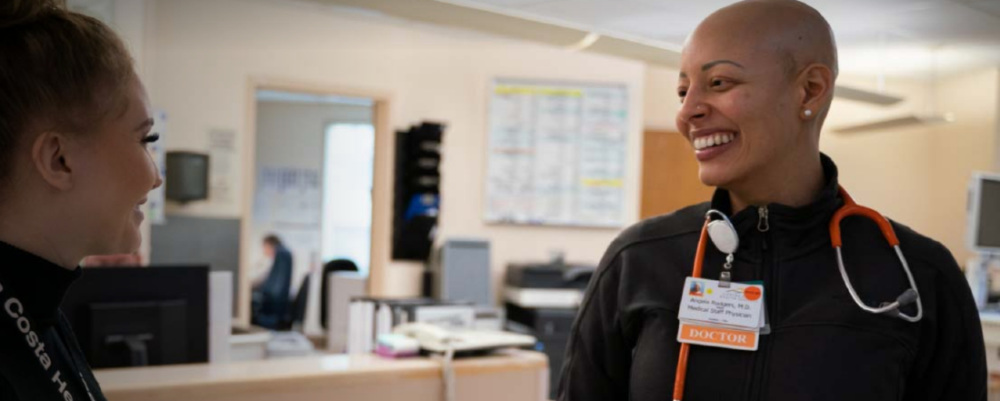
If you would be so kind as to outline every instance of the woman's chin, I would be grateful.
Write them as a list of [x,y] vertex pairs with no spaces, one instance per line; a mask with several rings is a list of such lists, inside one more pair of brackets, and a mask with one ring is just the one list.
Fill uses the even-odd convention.
[[702,166],[699,170],[699,179],[704,185],[712,187],[725,187],[729,180],[726,173],[728,173],[722,169],[714,168],[716,166],[708,167]]

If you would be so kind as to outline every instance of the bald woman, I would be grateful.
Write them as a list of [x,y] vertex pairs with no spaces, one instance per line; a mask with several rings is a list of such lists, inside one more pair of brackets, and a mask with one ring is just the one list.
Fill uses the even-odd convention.
[[[835,42],[829,25],[815,9],[796,1],[744,1],[714,12],[696,28],[682,51],[678,94],[682,103],[676,126],[692,145],[702,182],[717,188],[711,201],[641,222],[623,232],[609,247],[590,285],[572,330],[560,383],[559,400],[821,400],[986,400],[986,372],[981,325],[967,283],[946,247],[896,222],[891,222],[916,283],[923,318],[912,323],[893,313],[869,314],[855,303],[842,280],[828,230],[832,215],[844,204],[835,163],[819,151],[819,133],[830,106],[838,70]],[[699,345],[690,346],[687,363],[679,365],[678,314],[687,276],[691,276],[701,229],[711,208],[729,217],[740,240],[731,269],[732,282],[763,282],[765,326],[754,351]],[[872,220],[848,217],[841,225],[845,266],[860,298],[870,305],[894,300],[911,286],[896,255]],[[719,281],[727,255],[707,241],[701,277]],[[898,309],[903,315],[917,315],[917,300]],[[686,378],[678,381],[676,372],[686,365]]]

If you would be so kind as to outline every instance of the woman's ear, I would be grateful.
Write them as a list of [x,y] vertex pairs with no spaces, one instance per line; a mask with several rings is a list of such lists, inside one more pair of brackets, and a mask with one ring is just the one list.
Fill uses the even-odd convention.
[[39,134],[32,143],[30,156],[34,167],[38,174],[53,188],[60,191],[67,191],[73,188],[73,171],[71,165],[71,158],[69,154],[69,138],[64,134],[50,131]]
[[829,67],[818,63],[810,65],[803,70],[799,77],[798,84],[803,96],[800,113],[803,118],[808,119],[816,116],[828,106],[828,101],[832,96],[834,88],[833,81],[833,74]]

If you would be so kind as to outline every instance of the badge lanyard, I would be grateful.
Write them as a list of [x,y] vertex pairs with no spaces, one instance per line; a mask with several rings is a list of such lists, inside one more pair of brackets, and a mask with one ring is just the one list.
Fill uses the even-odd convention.
[[[681,343],[679,352],[678,363],[676,371],[673,395],[674,401],[680,401],[683,395],[686,376],[686,372],[690,348],[690,344],[686,343]],[[697,278],[701,277],[706,240],[708,236],[708,226],[709,222],[707,218],[702,228],[695,256],[694,264],[692,272],[692,277]]]

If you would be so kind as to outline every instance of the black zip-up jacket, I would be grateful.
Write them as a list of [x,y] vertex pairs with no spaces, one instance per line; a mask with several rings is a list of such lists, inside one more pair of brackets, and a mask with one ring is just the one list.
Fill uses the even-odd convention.
[[81,269],[69,270],[0,241],[0,401],[71,401],[105,401],[104,396],[87,363],[67,320],[58,308],[68,288],[81,275]]
[[[731,216],[741,239],[733,269],[733,281],[763,280],[766,313],[772,332],[762,336],[756,353],[692,345],[683,400],[851,401],[866,400],[986,400],[986,365],[980,320],[969,287],[954,259],[944,246],[897,223],[892,223],[917,284],[925,315],[918,324],[861,310],[850,297],[839,272],[828,225],[834,212],[841,206],[835,165],[825,154],[821,158],[827,183],[816,201],[799,209],[776,204],[748,208],[732,216],[728,192],[718,189],[711,201],[643,221],[627,229],[611,244],[589,286],[573,327],[562,372],[559,401],[615,400],[656,401],[672,399],[679,346],[677,339],[679,305],[685,278],[691,274],[696,247],[707,209],[714,208]],[[872,221],[851,216],[842,222],[844,263],[857,292],[870,306],[894,300],[909,286],[897,256]],[[712,245],[707,245],[703,273],[704,278],[718,279],[725,256]],[[902,310],[912,315],[916,310],[911,304]]]

